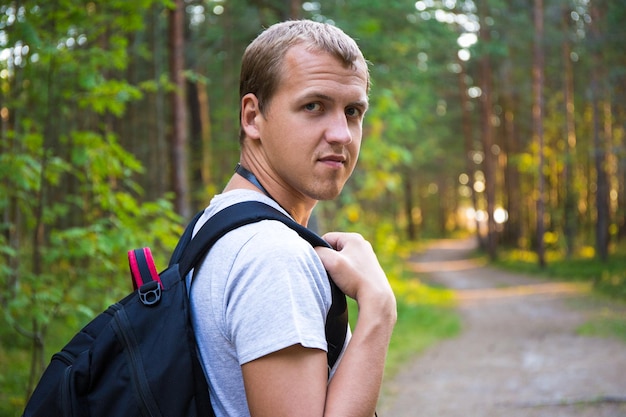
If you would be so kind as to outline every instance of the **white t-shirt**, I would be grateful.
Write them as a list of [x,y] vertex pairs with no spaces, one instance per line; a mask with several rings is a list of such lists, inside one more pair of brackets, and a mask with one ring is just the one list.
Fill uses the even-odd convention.
[[[331,304],[331,294],[327,276],[321,261],[309,243],[287,226],[278,221],[265,220],[234,229],[218,241],[195,272],[190,296],[192,321],[204,370],[209,382],[211,401],[217,417],[241,417],[249,415],[240,365],[295,344],[326,351],[325,324],[326,316]],[[235,190],[214,197],[195,227],[194,234],[208,218],[223,208],[242,201],[262,201],[284,212],[273,200],[257,192],[248,190]]]

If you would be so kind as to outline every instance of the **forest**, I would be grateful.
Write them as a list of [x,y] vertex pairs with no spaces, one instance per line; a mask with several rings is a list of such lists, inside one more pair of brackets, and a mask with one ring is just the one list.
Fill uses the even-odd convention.
[[[187,219],[218,194],[238,162],[238,70],[244,48],[264,27],[285,19],[310,19],[335,24],[356,39],[370,65],[372,84],[359,165],[339,200],[320,203],[315,212],[316,230],[356,230],[370,240],[383,261],[391,263],[402,244],[468,231],[475,235],[492,261],[504,247],[531,251],[543,267],[555,252],[566,258],[591,257],[604,262],[617,252],[626,233],[626,53],[626,0],[354,0],[245,0],[1,0],[0,9],[0,289],[2,346],[19,346],[30,366],[22,375],[0,374],[0,384],[20,387],[0,402],[21,406],[49,359],[51,341],[61,324],[75,326],[120,297],[119,273],[126,270],[126,250],[151,245],[160,265],[164,265]],[[608,279],[625,294],[626,280],[623,274]],[[0,363],[10,360],[2,349]]]

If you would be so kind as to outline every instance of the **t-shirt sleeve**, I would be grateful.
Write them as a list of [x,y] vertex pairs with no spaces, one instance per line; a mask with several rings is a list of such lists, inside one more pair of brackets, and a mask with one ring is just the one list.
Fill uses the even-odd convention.
[[265,228],[266,232],[255,234],[242,246],[231,271],[225,294],[226,331],[237,352],[240,365],[296,344],[326,351],[325,322],[331,299],[329,284],[322,263],[309,243],[299,237],[296,233],[279,222],[273,221],[272,228]]

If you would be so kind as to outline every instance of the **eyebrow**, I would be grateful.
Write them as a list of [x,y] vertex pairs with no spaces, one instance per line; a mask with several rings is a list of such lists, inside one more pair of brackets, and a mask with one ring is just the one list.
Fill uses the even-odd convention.
[[[301,97],[302,100],[316,99],[333,102],[337,101],[332,97],[322,93],[315,93],[307,94]],[[349,103],[347,107],[353,106],[354,107],[359,107],[366,111],[369,107],[369,104],[367,100],[357,100]]]

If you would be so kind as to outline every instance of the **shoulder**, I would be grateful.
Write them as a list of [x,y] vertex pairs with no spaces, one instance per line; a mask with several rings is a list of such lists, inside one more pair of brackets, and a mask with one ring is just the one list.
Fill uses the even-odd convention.
[[221,249],[230,252],[234,258],[233,271],[255,271],[258,280],[260,275],[265,275],[265,279],[277,280],[281,278],[287,280],[294,279],[299,276],[305,276],[311,279],[310,283],[324,286],[328,284],[325,268],[313,247],[296,232],[280,221],[272,220],[264,220],[259,222],[240,227],[227,235],[219,244],[223,245]]
[[268,197],[255,191],[247,190],[235,190],[224,193],[215,195],[211,200],[210,204],[204,209],[202,214],[194,226],[194,234],[197,233],[201,226],[210,218],[219,212],[238,203],[253,201],[264,203],[282,212],[283,214],[288,215],[277,203]]
[[[216,243],[214,251],[218,252],[224,249],[236,256],[252,256],[261,260],[271,257],[276,260],[288,257],[293,262],[299,260],[322,264],[313,248],[306,240],[301,238],[298,233],[282,222],[277,220],[262,220],[242,226],[228,233]],[[288,217],[290,216],[273,200],[266,196],[257,192],[248,190],[236,190],[216,195],[197,222],[194,228],[195,234],[206,221],[220,211],[235,204],[246,201],[256,201],[264,203],[278,210]]]
[[286,252],[292,255],[302,252],[309,253],[314,252],[312,246],[305,240],[299,236],[297,232],[282,222],[277,220],[264,220],[241,227],[234,232],[240,231],[242,235],[248,237],[244,245],[244,249],[249,250],[257,249],[267,253],[273,253],[278,255],[282,252]]

